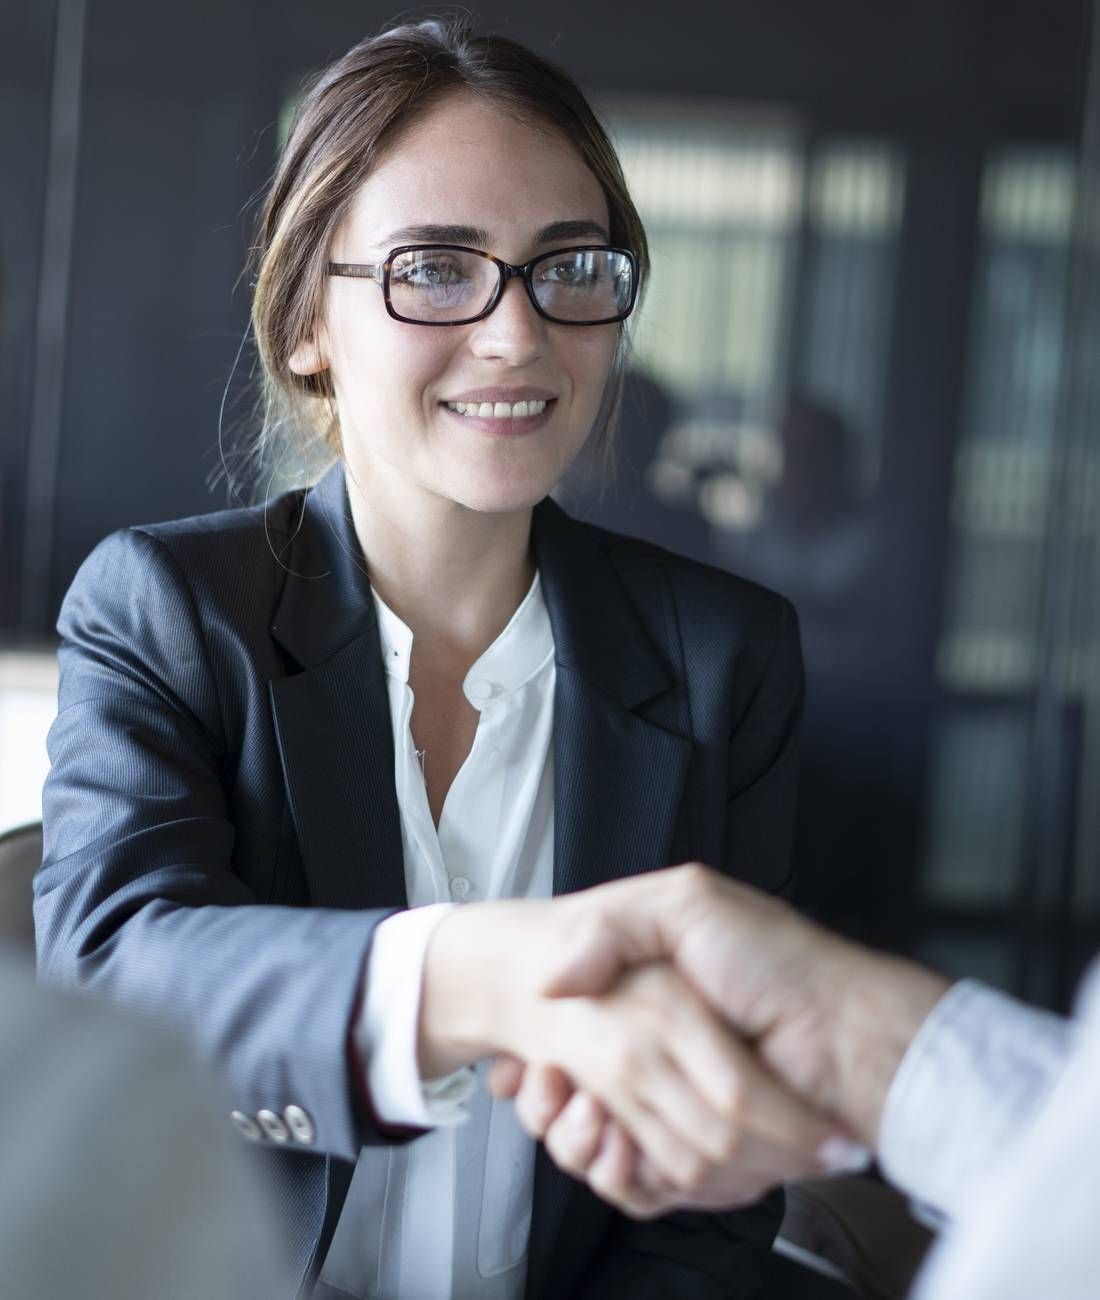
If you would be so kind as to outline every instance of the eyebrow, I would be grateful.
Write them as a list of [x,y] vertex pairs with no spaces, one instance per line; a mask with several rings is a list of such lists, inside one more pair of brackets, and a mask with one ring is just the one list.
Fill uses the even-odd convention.
[[[406,226],[392,232],[376,246],[390,248],[406,243],[434,243],[467,245],[485,250],[493,242],[491,234],[482,228],[455,224],[422,224]],[[598,223],[590,220],[555,221],[536,231],[533,243],[539,245],[565,240],[582,239],[596,239],[604,243],[609,242],[608,232]]]

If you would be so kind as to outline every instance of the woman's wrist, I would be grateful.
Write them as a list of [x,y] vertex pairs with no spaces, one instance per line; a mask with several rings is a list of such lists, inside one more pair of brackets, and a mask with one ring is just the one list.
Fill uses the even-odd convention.
[[[418,1034],[418,1060],[422,1078],[434,1078],[491,1056],[517,1050],[524,1020],[529,1020],[534,996],[528,976],[537,965],[537,955],[524,941],[525,921],[533,919],[539,903],[512,900],[457,906],[438,923],[429,942],[423,969]],[[528,968],[520,970],[517,960]]]
[[434,930],[426,952],[422,975],[421,996],[418,1024],[418,1062],[422,1078],[438,1078],[490,1054],[484,998],[490,991],[477,986],[479,973],[485,968],[475,955],[476,932],[479,927],[480,905],[457,906],[441,920]]

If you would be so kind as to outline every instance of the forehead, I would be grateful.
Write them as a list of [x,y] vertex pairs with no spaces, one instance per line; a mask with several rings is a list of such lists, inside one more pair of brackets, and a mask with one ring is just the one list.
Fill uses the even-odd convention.
[[360,255],[386,252],[390,232],[414,225],[465,225],[482,229],[492,236],[494,253],[506,256],[521,257],[538,231],[554,222],[589,220],[607,231],[609,211],[599,182],[572,145],[551,127],[520,120],[496,104],[468,95],[447,98],[404,133],[360,187],[338,238],[345,252]]

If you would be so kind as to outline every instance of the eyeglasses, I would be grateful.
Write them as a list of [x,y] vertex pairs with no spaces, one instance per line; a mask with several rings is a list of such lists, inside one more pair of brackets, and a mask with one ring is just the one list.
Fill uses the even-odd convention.
[[637,293],[637,260],[631,251],[603,246],[569,247],[542,254],[522,265],[512,265],[483,251],[459,245],[418,245],[393,248],[384,262],[376,264],[328,263],[330,275],[373,279],[381,285],[388,314],[402,322],[439,326],[465,325],[487,317],[497,305],[509,280],[521,276],[537,314],[554,323],[586,326],[606,324],[626,319],[633,309]]

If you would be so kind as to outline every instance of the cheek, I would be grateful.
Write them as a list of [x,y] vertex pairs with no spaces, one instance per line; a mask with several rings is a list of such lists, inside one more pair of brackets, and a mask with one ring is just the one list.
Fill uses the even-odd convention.
[[376,388],[379,375],[385,368],[377,363],[381,352],[382,333],[381,322],[374,320],[372,311],[356,312],[348,310],[331,310],[326,328],[327,345],[326,349],[335,386],[343,401],[354,406],[359,404],[366,393]]
[[609,375],[616,351],[617,335],[603,336],[602,331],[592,330],[590,335],[579,339],[573,347],[570,364],[578,388],[577,397],[587,405],[598,403]]
[[409,408],[422,406],[424,389],[438,379],[446,365],[446,351],[433,331],[394,321],[383,312],[347,322],[335,322],[330,358],[337,390],[353,410],[370,410],[373,416],[388,410],[407,414]]

